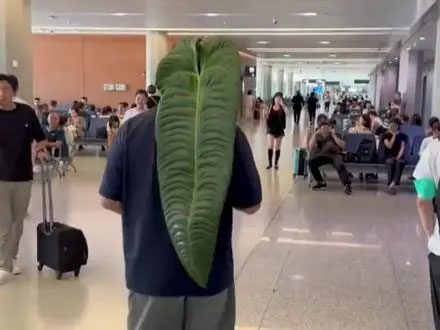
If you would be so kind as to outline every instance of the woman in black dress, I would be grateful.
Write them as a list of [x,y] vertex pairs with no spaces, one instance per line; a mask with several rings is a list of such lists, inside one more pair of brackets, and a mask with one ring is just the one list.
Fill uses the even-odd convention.
[[284,131],[286,127],[286,113],[287,109],[284,103],[283,97],[282,93],[279,92],[275,94],[272,103],[266,114],[266,119],[268,139],[268,154],[269,164],[267,169],[272,169],[274,151],[275,149],[275,169],[278,169],[278,163],[280,156],[280,152],[282,140],[284,136]]

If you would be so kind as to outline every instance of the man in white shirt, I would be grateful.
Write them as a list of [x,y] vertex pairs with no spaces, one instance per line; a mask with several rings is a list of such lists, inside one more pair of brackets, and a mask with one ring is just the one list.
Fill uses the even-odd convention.
[[440,140],[437,138],[431,141],[421,156],[413,175],[415,179],[415,185],[417,193],[417,206],[420,220],[428,242],[430,274],[431,290],[431,295],[434,318],[436,330],[440,329],[440,235],[438,218],[440,214],[440,195],[438,194],[440,175]]
[[440,120],[436,117],[432,117],[429,121],[429,126],[430,132],[427,137],[423,140],[419,151],[419,156],[421,156],[423,152],[431,142],[439,137],[440,124]]
[[131,118],[136,116],[137,115],[146,111],[147,109],[148,95],[146,91],[142,89],[137,91],[135,95],[135,99],[136,107],[131,109],[127,110],[124,115],[123,122],[125,122]]

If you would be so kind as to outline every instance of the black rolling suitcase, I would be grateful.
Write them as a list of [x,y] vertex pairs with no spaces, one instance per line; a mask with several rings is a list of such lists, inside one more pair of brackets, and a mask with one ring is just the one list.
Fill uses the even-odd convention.
[[55,270],[57,279],[61,279],[63,273],[74,272],[76,277],[79,275],[81,267],[87,264],[88,256],[88,246],[83,231],[58,222],[54,222],[53,215],[53,205],[51,181],[51,176],[47,164],[41,164],[41,175],[43,210],[43,222],[37,225],[37,250],[38,270],[40,271],[46,266]]

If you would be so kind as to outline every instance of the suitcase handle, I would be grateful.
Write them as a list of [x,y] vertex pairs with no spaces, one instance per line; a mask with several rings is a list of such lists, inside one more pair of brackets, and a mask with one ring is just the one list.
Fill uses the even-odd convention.
[[42,161],[40,162],[41,170],[41,177],[42,195],[42,199],[43,219],[45,231],[47,233],[51,233],[54,228],[53,203],[52,191],[51,178],[49,167],[50,167],[49,162]]

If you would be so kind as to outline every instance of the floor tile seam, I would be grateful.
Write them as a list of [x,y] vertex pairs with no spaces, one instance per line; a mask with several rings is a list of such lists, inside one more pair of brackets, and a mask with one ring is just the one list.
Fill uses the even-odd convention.
[[270,297],[267,302],[266,306],[263,312],[258,326],[257,329],[261,329],[263,325],[267,312],[268,311],[273,300],[275,294],[277,290],[276,290],[279,286],[280,281],[282,274],[283,274],[287,264],[287,262],[290,258],[293,248],[293,246],[290,246],[288,252],[287,252],[279,271],[275,282],[273,287],[271,296]]
[[391,251],[390,247],[388,243],[385,243],[385,249],[386,253],[385,253],[387,257],[390,261],[393,275],[395,284],[396,285],[399,298],[400,302],[401,309],[403,313],[406,326],[407,330],[411,330],[407,313],[405,308],[404,305],[403,293],[400,284],[397,274],[397,271],[395,263],[393,258],[392,257]]

